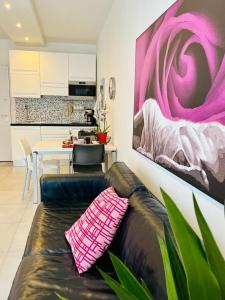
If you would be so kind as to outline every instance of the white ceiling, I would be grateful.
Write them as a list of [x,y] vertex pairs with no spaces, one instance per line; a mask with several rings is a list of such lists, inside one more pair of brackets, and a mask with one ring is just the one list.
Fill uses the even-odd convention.
[[[87,43],[95,43],[105,21],[113,0],[0,0],[0,36],[6,36],[14,42],[18,44],[35,45],[42,45],[46,42],[64,42]],[[22,26],[21,28],[17,28],[15,24],[20,22]],[[7,2],[11,6],[9,10],[5,6]],[[29,36],[29,41],[25,41],[25,36]]]

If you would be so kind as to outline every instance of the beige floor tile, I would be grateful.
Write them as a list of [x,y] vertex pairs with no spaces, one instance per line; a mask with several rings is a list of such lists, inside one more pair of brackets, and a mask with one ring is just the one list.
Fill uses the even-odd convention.
[[19,224],[12,241],[8,251],[8,253],[12,254],[24,252],[25,247],[29,232],[30,231],[31,223],[25,222],[27,223],[21,223]]
[[6,178],[5,178],[0,181],[0,191],[21,191],[23,186],[23,180],[20,179],[22,178],[15,178],[21,176],[18,174],[16,177],[8,176],[7,180]]
[[12,164],[8,164],[0,163],[0,300],[7,300],[11,285],[22,257],[29,231],[36,209],[32,202],[32,183],[30,191],[26,195],[24,202],[21,202],[21,193],[23,185],[23,168],[18,168],[12,167]]
[[0,255],[4,255],[8,250],[11,244],[13,238],[17,230],[18,226],[18,224],[16,223],[11,224],[9,223],[0,223]]
[[21,219],[21,223],[31,224],[33,220],[33,218],[35,214],[36,210],[38,206],[38,205],[31,203],[30,203],[25,210],[23,215]]
[[24,213],[24,208],[23,206],[19,204],[13,204],[15,205],[10,204],[12,205],[1,205],[0,210],[0,224],[3,223],[16,223],[20,222]]
[[28,202],[27,201],[23,201],[23,203],[20,199],[21,197],[21,193],[20,191],[16,191],[14,190],[10,191],[4,190],[6,191],[0,191],[0,207],[1,205],[14,204],[20,204],[24,206],[27,206]]
[[19,253],[15,254],[8,254],[5,258],[1,266],[0,275],[0,298],[7,299],[7,298],[9,294],[12,283],[15,275],[15,271],[16,271],[21,261],[22,257],[22,253]]
[[5,257],[5,254],[4,254],[0,252],[0,268],[1,270],[1,266],[3,261]]

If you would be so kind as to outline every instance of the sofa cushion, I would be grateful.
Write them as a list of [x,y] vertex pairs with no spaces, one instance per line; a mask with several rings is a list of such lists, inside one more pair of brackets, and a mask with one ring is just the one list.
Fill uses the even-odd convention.
[[89,202],[81,202],[75,206],[66,208],[56,208],[50,207],[46,208],[41,202],[36,212],[30,232],[28,238],[25,250],[24,255],[28,255],[43,254],[43,255],[50,254],[71,253],[71,249],[64,236],[64,231],[71,227],[75,220],[79,218],[89,205]]
[[19,267],[13,283],[11,291],[8,300],[50,300],[57,299],[56,292],[63,296],[64,296],[71,300],[75,299],[78,300],[84,300],[88,299],[97,300],[104,299],[111,300],[118,299],[111,290],[100,277],[95,269],[90,272],[88,272],[81,276],[77,273],[75,265],[71,254],[66,254],[62,255],[51,255],[45,256],[37,255],[24,257]]
[[110,244],[118,227],[118,226],[126,211],[128,204],[128,199],[119,197],[116,193],[113,187],[109,187],[98,195],[83,214],[70,229],[65,232],[65,235],[71,247],[75,262],[79,273],[86,272],[95,262],[100,257],[101,257]]
[[147,192],[139,191],[134,193],[129,199],[129,208],[121,224],[117,234],[110,248],[112,252],[122,259],[122,260],[134,273],[137,277],[143,279],[151,291],[153,296],[154,300],[160,300],[167,299],[163,265],[159,246],[157,236],[163,237],[163,222],[168,224],[168,220],[165,208]]
[[136,191],[142,190],[143,191],[147,191],[146,187],[143,184],[135,174],[127,167],[125,163],[121,162],[115,162],[112,166],[107,172],[105,176],[109,186],[113,186],[120,197],[127,198],[128,198]]

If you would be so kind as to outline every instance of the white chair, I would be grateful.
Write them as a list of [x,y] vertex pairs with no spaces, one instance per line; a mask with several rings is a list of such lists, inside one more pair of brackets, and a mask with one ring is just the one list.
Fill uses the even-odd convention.
[[[32,158],[32,152],[31,148],[26,139],[22,139],[20,140],[20,144],[23,154],[23,156],[25,164],[25,171],[24,184],[22,192],[21,200],[23,201],[24,200],[25,192],[29,191],[31,177],[33,169]],[[55,171],[58,175],[60,172],[60,162],[61,161],[52,159],[53,160],[46,160],[42,161],[39,165],[39,171],[40,177],[43,173],[43,168],[47,171]]]

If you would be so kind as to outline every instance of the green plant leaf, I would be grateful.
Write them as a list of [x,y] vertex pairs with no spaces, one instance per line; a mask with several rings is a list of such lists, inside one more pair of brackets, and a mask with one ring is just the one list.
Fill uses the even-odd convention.
[[195,197],[193,193],[193,199],[195,212],[203,240],[206,252],[207,258],[212,270],[216,277],[221,289],[222,294],[222,298],[225,299],[225,261],[217,245],[209,227],[199,207]]
[[178,298],[176,290],[176,286],[174,280],[169,257],[165,241],[162,238],[158,237],[161,253],[163,261],[165,277],[166,281],[166,285],[167,291],[168,300],[178,300]]
[[164,226],[165,240],[169,257],[174,280],[176,287],[177,295],[179,300],[188,300],[189,298],[187,286],[187,281],[184,269],[179,256],[168,226],[165,223]]
[[153,298],[144,280],[141,278],[140,281],[142,286],[145,290],[148,295],[149,295],[150,299],[152,299]]
[[120,259],[110,252],[109,251],[110,258],[112,262],[114,268],[120,282],[127,290],[132,291],[132,295],[133,294],[139,299],[145,300],[149,300],[152,299],[151,295],[149,291],[147,293],[146,288],[145,289],[142,285],[136,278],[123,262]]
[[187,281],[189,296],[191,300],[198,300],[202,299],[207,300],[217,299],[218,300],[222,299],[221,296],[221,291],[219,285],[206,260],[204,251],[202,247],[200,239],[198,237],[187,222],[175,204],[169,196],[161,188],[161,192],[166,205],[169,218],[170,222],[176,241],[185,271]]
[[133,292],[126,289],[126,288],[119,283],[106,273],[98,268],[97,268],[101,275],[109,286],[110,286],[115,293],[118,297],[121,300],[139,300],[139,298],[138,298],[131,293]]
[[69,299],[62,296],[56,292],[55,293],[57,296],[59,300],[69,300]]

